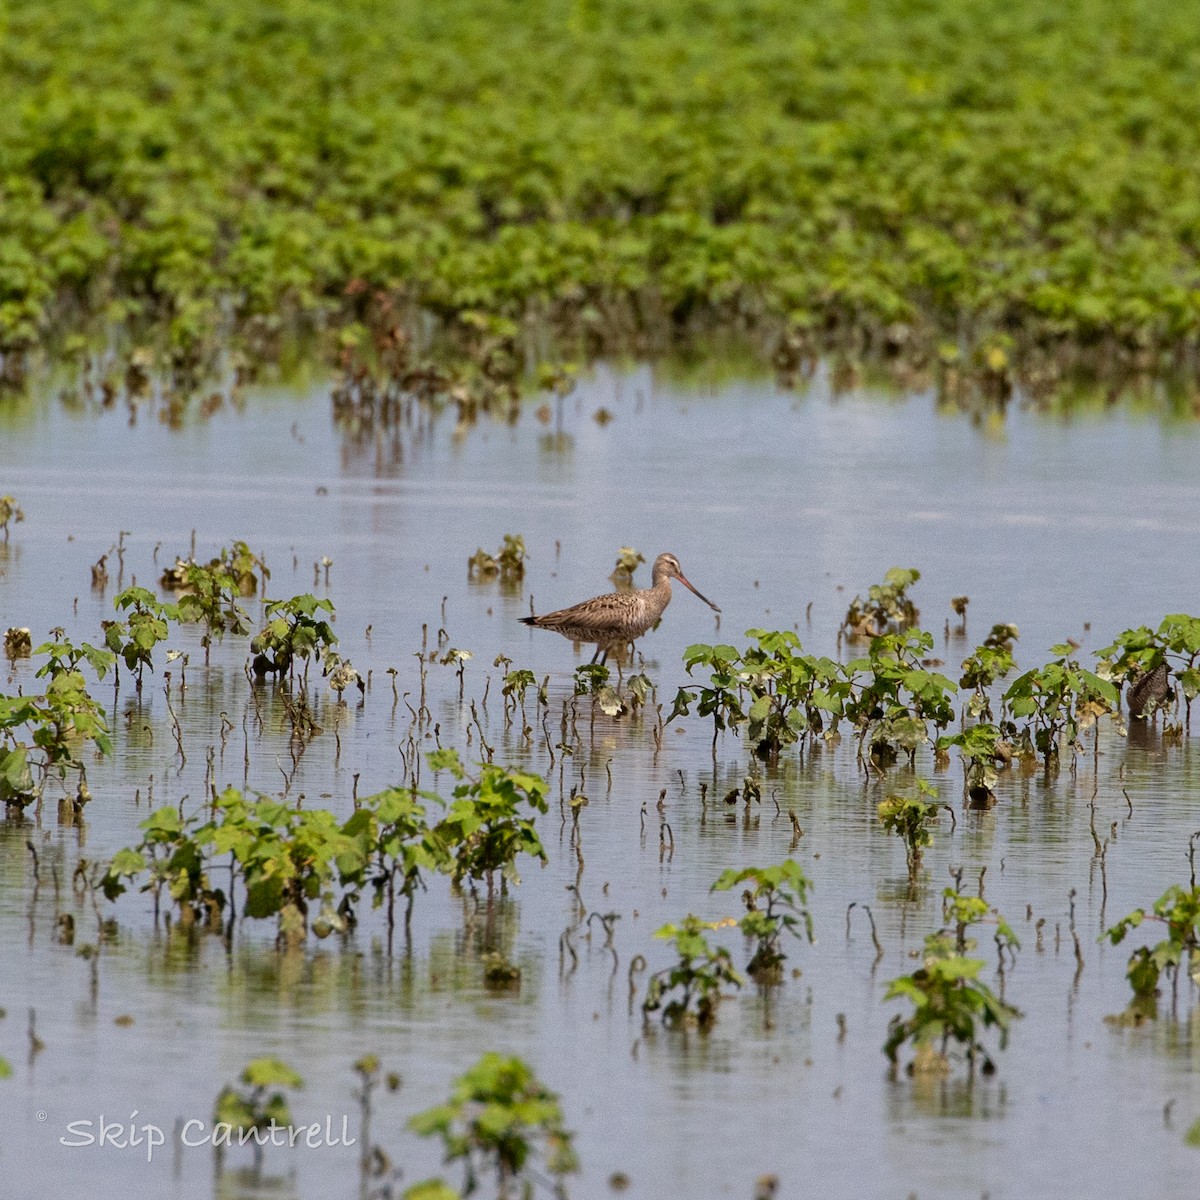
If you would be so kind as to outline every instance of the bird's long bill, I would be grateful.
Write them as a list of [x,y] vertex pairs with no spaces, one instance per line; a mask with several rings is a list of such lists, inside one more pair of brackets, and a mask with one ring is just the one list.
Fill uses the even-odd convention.
[[720,608],[706,597],[696,588],[691,583],[681,572],[676,577],[680,582],[714,611],[720,613]]

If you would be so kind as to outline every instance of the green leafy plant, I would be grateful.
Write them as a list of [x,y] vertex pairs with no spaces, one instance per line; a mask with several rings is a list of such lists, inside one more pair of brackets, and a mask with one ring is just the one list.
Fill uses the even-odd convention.
[[526,669],[515,669],[506,673],[503,679],[502,694],[504,701],[506,722],[511,712],[514,716],[518,705],[521,710],[523,723],[527,724],[525,713],[525,697],[529,688],[536,687],[537,681],[533,671]]
[[[593,703],[593,716],[596,706],[609,717],[617,717],[626,711],[629,706],[611,682],[612,674],[608,667],[601,662],[592,662],[578,665],[574,672],[574,695],[578,697],[589,696]],[[634,676],[629,681],[632,705],[639,704],[646,694],[640,682],[636,682],[645,676]],[[539,699],[544,701],[544,691],[539,693]]]
[[726,644],[710,645],[698,644],[687,648],[684,653],[684,661],[689,676],[696,667],[708,667],[710,674],[709,683],[696,691],[679,688],[667,724],[680,717],[690,715],[690,705],[698,703],[698,714],[703,717],[711,717],[713,722],[713,748],[715,752],[718,735],[727,728],[734,728],[747,720],[742,701],[738,669],[740,656],[736,648]]
[[270,576],[270,572],[259,556],[255,555],[244,541],[235,540],[230,548],[222,548],[216,561],[226,568],[241,596],[248,597],[256,594],[258,590],[258,581],[260,576],[264,586]]
[[1120,701],[1117,690],[1111,682],[1084,668],[1072,657],[1073,647],[1063,644],[1051,647],[1051,653],[1060,656],[1051,662],[1025,673],[1012,683],[1004,695],[1003,703],[1008,719],[1000,728],[1014,741],[1019,738],[1028,751],[1041,756],[1047,771],[1058,758],[1060,742],[1064,740],[1074,750],[1081,731],[1095,724],[1099,716],[1116,711]]
[[136,847],[121,849],[113,857],[98,886],[111,902],[126,891],[128,884],[146,873],[149,879],[139,888],[153,896],[157,924],[163,890],[175,906],[180,920],[187,925],[199,923],[218,924],[228,901],[226,893],[212,883],[206,843],[197,837],[200,818],[184,819],[175,807],[162,807],[140,824],[144,836]]
[[953,696],[957,688],[946,676],[922,666],[922,658],[932,650],[932,635],[923,631],[909,631],[873,637],[866,657],[847,662],[845,670],[854,687],[844,706],[845,714],[859,732],[858,750],[860,762],[868,744],[870,762],[877,768],[887,767],[902,750],[913,764],[917,749],[929,741],[928,723],[941,731],[954,720]]
[[177,605],[161,603],[148,589],[133,586],[114,597],[114,608],[127,613],[126,621],[104,622],[106,647],[123,662],[130,672],[136,672],[136,688],[141,692],[144,670],[148,667],[153,670],[153,648],[169,637],[168,622],[179,618]]
[[782,747],[835,728],[850,695],[851,687],[839,664],[828,658],[803,654],[800,640],[793,632],[749,629],[746,636],[756,640],[757,645],[746,649],[740,656],[739,676],[750,702],[746,712],[747,737],[758,756],[769,762],[777,761]]
[[610,577],[619,587],[631,585],[633,576],[638,565],[646,562],[645,557],[641,553],[632,547],[626,547],[619,548],[614,569]]
[[[521,1059],[487,1052],[454,1083],[449,1101],[412,1116],[408,1127],[420,1135],[441,1138],[447,1163],[462,1162],[464,1173],[463,1196],[475,1195],[489,1176],[495,1180],[495,1194],[502,1200],[515,1194],[531,1196],[534,1182],[548,1176],[555,1181],[556,1194],[563,1195],[563,1178],[577,1169],[578,1163],[557,1096],[545,1087]],[[417,1184],[405,1193],[406,1200],[442,1200],[449,1188],[438,1179]]]
[[499,576],[500,572],[499,564],[495,556],[485,551],[480,547],[468,560],[468,578],[482,580],[493,579]]
[[333,618],[335,608],[330,600],[317,598],[310,594],[301,594],[287,600],[269,601],[265,604],[266,626],[251,640],[251,667],[256,675],[294,673],[297,660],[304,660],[306,674],[310,660],[318,660],[338,642],[329,621],[318,614],[325,613]]
[[984,723],[970,726],[954,735],[944,735],[938,739],[937,750],[942,753],[952,746],[958,748],[964,771],[964,788],[971,802],[979,807],[989,805],[994,799],[994,788],[998,778],[997,764],[1006,765],[1013,757],[1013,747],[1004,739],[998,726]]
[[971,925],[987,921],[994,929],[994,937],[1003,964],[1003,952],[1009,950],[1014,951],[1019,948],[1019,942],[1011,926],[1003,916],[991,910],[982,897],[963,895],[956,886],[946,888],[943,893],[943,919],[954,929],[955,947],[958,952],[963,953],[975,947],[975,940],[971,938],[968,931]]
[[914,568],[892,567],[885,574],[884,583],[870,586],[866,600],[856,594],[843,620],[843,627],[849,640],[874,638],[891,630],[901,631],[915,624],[919,617],[919,611],[907,593],[909,588],[920,579],[920,572]]
[[981,898],[964,896],[954,887],[944,891],[944,917],[948,926],[926,938],[922,967],[891,981],[884,999],[907,999],[914,1008],[908,1016],[897,1013],[890,1020],[884,1051],[895,1070],[901,1048],[909,1042],[915,1053],[907,1068],[910,1074],[942,1074],[949,1071],[951,1053],[962,1053],[972,1078],[978,1065],[984,1074],[994,1073],[995,1064],[982,1038],[989,1029],[997,1031],[1000,1050],[1005,1048],[1011,1023],[1022,1014],[978,978],[985,964],[979,959],[966,956],[976,943],[967,931],[972,924],[991,920],[1002,968],[1005,952],[1012,956],[1020,945],[1010,925],[998,914],[989,915],[988,905]]
[[75,644],[66,637],[64,629],[58,628],[50,631],[54,640],[36,647],[35,654],[46,656],[46,661],[38,668],[36,675],[40,678],[49,676],[53,679],[65,673],[78,672],[81,665],[86,663],[99,679],[103,679],[108,670],[115,663],[115,656],[111,651],[85,643]]
[[535,828],[535,814],[547,812],[547,784],[541,777],[490,763],[479,764],[479,774],[471,777],[454,750],[439,750],[428,757],[434,770],[447,770],[457,782],[447,813],[434,829],[432,836],[445,850],[450,860],[450,871],[456,883],[466,880],[473,885],[486,879],[489,895],[493,889],[495,876],[499,873],[502,889],[510,882],[520,883],[515,864],[519,854],[526,853],[546,863],[547,856]]
[[[321,913],[311,926],[319,936],[345,929],[354,917],[355,885],[362,882],[368,861],[381,847],[370,839],[379,829],[356,814],[343,824],[327,809],[298,809],[266,797],[246,798],[241,791],[230,787],[214,800],[211,817],[181,817],[176,809],[162,808],[141,824],[145,835],[137,847],[120,850],[99,883],[107,898],[114,900],[145,871],[149,877],[140,890],[152,892],[157,910],[164,887],[185,922],[205,921],[212,927],[219,926],[218,917],[232,901],[232,895],[212,884],[219,860],[227,856],[231,883],[239,877],[244,887],[243,914],[253,919],[278,918],[280,940],[290,944],[303,939],[309,928],[310,904],[320,899]],[[335,909],[333,888],[341,882],[350,888]]]
[[916,1054],[907,1066],[910,1073],[943,1073],[949,1070],[949,1054],[955,1049],[964,1055],[972,1076],[978,1064],[984,1075],[995,1072],[995,1064],[983,1040],[984,1031],[995,1029],[999,1034],[999,1049],[1004,1049],[1012,1021],[1021,1014],[977,978],[985,963],[957,952],[953,939],[940,932],[926,938],[922,966],[913,972],[890,981],[884,1000],[906,999],[914,1006],[908,1017],[897,1014],[891,1018],[884,1050],[894,1069],[898,1063],[901,1047],[910,1042]]
[[252,918],[278,917],[280,938],[286,942],[302,940],[308,928],[310,902],[323,900],[321,918],[327,929],[345,929],[346,915],[333,909],[331,891],[338,872],[353,879],[359,875],[371,849],[356,832],[351,832],[327,809],[298,809],[265,797],[248,800],[238,789],[228,788],[216,799],[214,819],[197,830],[196,839],[201,845],[211,845],[215,855],[229,854],[240,872],[245,888],[244,914]]
[[725,870],[712,886],[712,891],[729,891],[742,884],[750,885],[743,890],[742,897],[747,911],[738,924],[742,933],[754,943],[754,949],[746,972],[758,983],[776,983],[782,979],[782,965],[786,958],[781,947],[782,936],[786,931],[799,938],[802,931],[810,943],[813,939],[811,915],[804,906],[811,883],[798,863],[790,858],[775,866],[766,868],[751,867]]
[[405,927],[409,929],[415,895],[418,889],[424,887],[424,874],[449,869],[450,862],[446,844],[431,834],[423,801],[443,804],[437,795],[412,789],[391,788],[361,799],[356,810],[342,830],[369,850],[359,866],[343,861],[343,880],[355,887],[371,886],[374,907],[386,906],[389,935],[394,928],[396,896],[402,896],[406,900]]
[[479,548],[468,561],[468,578],[482,580],[498,578],[505,584],[517,583],[524,577],[527,554],[522,535],[504,534],[501,546],[494,556]]
[[215,1101],[214,1122],[229,1126],[238,1142],[249,1140],[254,1145],[256,1160],[260,1159],[271,1129],[289,1129],[293,1123],[290,1105],[283,1091],[303,1088],[303,1080],[297,1072],[276,1057],[261,1057],[249,1062],[239,1077],[241,1087],[226,1084]]
[[1150,716],[1159,707],[1165,706],[1171,697],[1171,680],[1176,681],[1185,703],[1186,719],[1189,724],[1191,704],[1200,691],[1200,620],[1182,613],[1165,616],[1156,631],[1144,626],[1122,632],[1111,645],[1098,651],[1098,674],[1128,685],[1127,696],[1132,717]]
[[[464,415],[486,393],[510,402],[522,382],[533,321],[544,313],[592,353],[709,328],[731,312],[773,344],[787,376],[820,351],[875,346],[891,363],[933,364],[942,398],[967,404],[976,393],[995,406],[1024,371],[1032,396],[1054,395],[1076,355],[1120,371],[1148,369],[1190,343],[1198,305],[1187,284],[1192,234],[1170,163],[1194,159],[1200,137],[1181,97],[1192,84],[1188,11],[1153,0],[1130,53],[1106,57],[1105,22],[1081,22],[1074,10],[995,9],[960,24],[940,9],[882,12],[866,40],[854,14],[831,0],[765,9],[750,27],[739,7],[715,9],[699,27],[687,6],[668,5],[654,22],[597,20],[513,22],[497,7],[469,0],[431,30],[417,7],[381,27],[362,9],[321,6],[323,60],[334,79],[375,78],[370,104],[349,94],[337,116],[356,133],[332,146],[326,110],[300,83],[309,64],[308,13],[289,9],[265,26],[230,0],[215,0],[222,18],[197,30],[190,5],[171,0],[155,8],[161,43],[142,52],[138,70],[163,86],[130,90],[127,60],[106,51],[131,42],[145,20],[139,5],[112,11],[86,29],[66,5],[5,31],[15,62],[58,59],[62,72],[23,72],[10,82],[14,153],[6,166],[0,345],[5,379],[20,379],[23,361],[57,322],[79,330],[106,315],[138,333],[104,383],[143,399],[159,365],[177,385],[160,393],[169,414],[233,328],[242,372],[285,355],[282,314],[323,330],[346,375],[375,362],[397,382],[386,401],[439,387]],[[1061,114],[1042,100],[1048,90],[1073,111],[1136,86],[1138,106],[1111,104],[1090,115],[1089,154],[1063,154]],[[414,333],[400,320],[410,306],[452,343],[463,364],[419,373],[410,360]],[[570,102],[548,111],[536,67],[546,60],[580,63]],[[739,100],[736,114],[695,83],[698,60]],[[568,364],[544,363],[529,382],[570,391]],[[632,87],[605,68],[613,61],[658,64]],[[257,85],[236,107],[222,103],[251,72]],[[887,46],[889,71],[877,75],[879,46]],[[203,76],[211,85],[199,96],[185,84]],[[997,54],[1006,70],[980,71]],[[795,94],[797,64],[809,86]]]
[[226,551],[206,565],[190,562],[182,564],[183,585],[177,605],[179,619],[184,622],[201,624],[205,627],[201,639],[207,663],[213,637],[220,641],[227,631],[243,637],[249,633],[249,618],[237,602],[243,594],[245,576],[237,573]]
[[43,693],[12,697],[0,695],[0,801],[9,807],[24,808],[40,798],[47,778],[53,773],[64,780],[69,770],[79,773],[76,802],[80,806],[91,798],[86,786],[86,767],[79,755],[82,747],[90,742],[101,754],[111,754],[113,748],[102,706],[90,694],[79,664],[87,661],[101,678],[113,662],[113,654],[84,643],[77,647],[59,634],[58,640],[40,646],[35,653],[47,655],[36,675],[41,678],[50,677]]
[[502,579],[510,581],[521,580],[524,576],[527,553],[522,535],[504,534],[501,548],[496,557]]
[[679,962],[651,975],[642,1007],[645,1015],[661,1010],[663,1021],[671,1026],[694,1022],[703,1031],[709,1030],[715,1021],[723,987],[741,987],[743,979],[733,966],[727,948],[710,944],[705,932],[738,925],[732,918],[708,923],[690,913],[680,925],[666,924],[655,933],[656,938],[672,941]]
[[878,805],[878,815],[883,828],[901,838],[905,845],[909,877],[915,878],[921,866],[923,851],[933,843],[931,826],[937,822],[939,809],[937,788],[923,779],[918,779],[916,795],[891,794]]
[[988,722],[993,720],[990,689],[1016,667],[1011,645],[1018,635],[1014,625],[995,625],[987,638],[962,664],[962,675],[959,682],[960,688],[972,690],[965,706],[966,715],[973,720]]
[[1139,907],[1103,933],[1113,945],[1118,945],[1134,930],[1148,920],[1164,925],[1167,936],[1156,944],[1135,949],[1129,958],[1126,972],[1138,1010],[1143,1017],[1152,1015],[1161,977],[1165,973],[1171,981],[1173,998],[1177,1003],[1179,975],[1182,967],[1193,982],[1200,983],[1200,890],[1194,883],[1189,888],[1173,884],[1154,902],[1150,913]]
[[24,520],[24,513],[13,496],[4,494],[0,499],[0,530],[3,534],[5,542],[9,541],[10,529],[10,523],[18,523]]
[[[299,809],[264,796],[249,798],[231,787],[215,798],[210,815],[181,816],[177,808],[161,808],[142,823],[142,842],[117,853],[97,886],[113,901],[136,882],[154,897],[156,916],[165,891],[182,921],[219,928],[221,914],[234,912],[232,886],[239,879],[244,889],[241,914],[252,919],[278,918],[280,939],[291,944],[303,939],[310,927],[320,938],[356,923],[361,892],[371,889],[374,907],[386,906],[389,936],[394,928],[397,896],[406,900],[405,926],[410,922],[414,897],[429,873],[446,872],[457,882],[487,880],[490,892],[497,872],[503,881],[519,882],[514,863],[525,852],[545,862],[547,857],[534,827],[534,815],[547,810],[546,783],[537,776],[484,763],[477,777],[470,777],[453,751],[442,750],[428,756],[434,770],[448,770],[458,782],[445,817],[432,827],[426,818],[426,803],[444,804],[436,794],[412,788],[393,788],[364,798],[344,823],[327,809]],[[212,884],[223,864],[228,864],[229,891]],[[311,908],[319,900],[319,914],[312,920]]]

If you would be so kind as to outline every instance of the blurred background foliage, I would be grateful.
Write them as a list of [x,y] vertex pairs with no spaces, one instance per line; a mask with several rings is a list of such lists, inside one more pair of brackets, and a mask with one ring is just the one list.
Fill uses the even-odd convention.
[[1034,343],[1114,341],[1134,354],[1193,353],[1200,324],[1200,24],[1191,8],[1168,0],[1007,0],[336,0],[9,0],[0,22],[0,355],[17,356],[55,330],[146,322],[183,350],[235,327],[269,333],[291,319],[333,329],[361,319],[369,297],[384,292],[407,312],[530,319],[614,345],[649,328],[769,327],[800,338],[847,334],[910,345],[1005,348],[1007,337]]

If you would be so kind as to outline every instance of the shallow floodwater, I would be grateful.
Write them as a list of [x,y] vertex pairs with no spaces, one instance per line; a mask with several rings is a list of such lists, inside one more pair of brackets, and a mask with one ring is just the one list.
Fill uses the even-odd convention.
[[[36,646],[54,626],[96,643],[120,585],[153,583],[176,555],[206,558],[241,538],[267,561],[272,599],[312,591],[335,602],[340,650],[371,682],[364,702],[339,708],[314,672],[311,690],[321,734],[294,760],[279,690],[248,684],[245,640],[227,637],[205,668],[195,633],[174,631],[170,646],[187,652],[186,686],[162,653],[139,701],[128,678],[92,689],[107,702],[117,753],[87,764],[93,799],[80,826],[58,824],[53,811],[0,823],[0,1053],[14,1071],[0,1086],[0,1196],[357,1197],[359,1145],[268,1150],[259,1176],[247,1151],[230,1151],[218,1173],[210,1148],[179,1145],[178,1121],[210,1122],[215,1096],[255,1056],[275,1054],[305,1077],[292,1115],[359,1136],[352,1063],[369,1052],[404,1079],[398,1092],[377,1094],[372,1136],[403,1171],[400,1189],[441,1169],[437,1147],[405,1130],[406,1118],[448,1096],[451,1081],[488,1049],[522,1055],[559,1096],[582,1163],[571,1194],[602,1197],[619,1171],[631,1196],[753,1197],[760,1176],[778,1175],[780,1197],[1191,1197],[1200,1160],[1183,1135],[1200,1113],[1193,991],[1181,986],[1179,1017],[1124,1030],[1103,1021],[1128,1002],[1127,950],[1097,944],[1100,929],[1188,877],[1187,838],[1200,824],[1200,763],[1193,743],[1165,746],[1153,728],[1124,739],[1106,721],[1098,754],[1054,776],[1008,772],[990,812],[964,811],[958,763],[935,775],[928,750],[917,761],[958,815],[941,821],[915,896],[908,894],[903,844],[880,829],[875,805],[911,774],[864,779],[849,743],[763,769],[739,740],[694,717],[669,724],[657,749],[654,718],[580,720],[581,752],[551,762],[543,730],[506,724],[497,655],[549,679],[549,729],[555,740],[578,658],[567,641],[516,621],[603,591],[619,546],[676,553],[694,584],[723,608],[720,620],[680,587],[662,625],[639,644],[665,710],[686,678],[680,652],[695,641],[743,641],[748,627],[796,628],[808,650],[832,654],[847,603],[895,565],[921,568],[914,594],[949,675],[994,622],[1015,622],[1022,669],[1069,636],[1086,656],[1122,629],[1200,608],[1200,428],[1119,409],[1071,420],[1016,410],[980,427],[924,395],[830,394],[822,374],[800,395],[750,383],[711,389],[672,384],[649,371],[598,369],[565,404],[561,432],[526,407],[519,421],[456,430],[452,414],[354,437],[334,425],[327,386],[250,391],[244,406],[170,428],[153,414],[0,401],[0,492],[16,495],[27,516],[0,550],[0,627],[30,625]],[[271,922],[243,922],[231,950],[156,931],[149,898],[134,891],[98,910],[119,925],[96,957],[76,953],[97,938],[92,902],[71,890],[78,859],[100,862],[138,839],[138,823],[161,803],[197,810],[210,780],[350,812],[354,799],[401,781],[420,684],[417,651],[438,645],[470,650],[462,704],[453,666],[428,668],[426,750],[439,741],[478,757],[471,701],[498,760],[547,774],[554,800],[539,825],[550,865],[521,864],[522,883],[486,914],[436,880],[416,901],[411,942],[387,951],[383,918],[365,906],[357,933],[279,954]],[[912,970],[924,937],[938,928],[950,867],[1010,920],[1022,944],[1004,994],[1023,1011],[993,1079],[889,1080],[881,1048],[895,1003],[882,1003],[887,980]],[[642,1024],[643,973],[630,1000],[630,961],[670,962],[653,931],[686,915],[738,915],[738,896],[708,892],[725,867],[775,863],[793,854],[812,879],[816,943],[785,946],[796,975],[766,994],[751,985],[723,1003],[711,1034]],[[467,581],[467,557],[520,532],[531,554],[522,589]],[[162,1128],[166,1147],[69,1146],[69,1123],[106,1121]],[[519,993],[489,993],[477,955],[495,943],[524,969]],[[762,804],[721,803],[749,772],[762,775]],[[968,639],[944,631],[957,594],[970,595]],[[28,659],[7,671],[4,693],[41,686]],[[619,914],[610,951],[598,923],[579,923],[585,911]],[[170,726],[162,670],[169,669],[186,763]],[[76,946],[56,941],[56,914],[76,913]],[[588,796],[575,837],[566,805],[573,787]],[[92,589],[90,566],[108,553],[108,588]],[[1078,966],[1068,925],[1072,889],[1084,965]],[[877,962],[862,905],[871,906],[883,950]],[[985,930],[979,950],[994,987],[996,957]],[[1111,840],[1101,869],[1089,825],[1094,826]],[[30,1054],[30,1013],[43,1048]],[[742,966],[742,939],[725,938]]]

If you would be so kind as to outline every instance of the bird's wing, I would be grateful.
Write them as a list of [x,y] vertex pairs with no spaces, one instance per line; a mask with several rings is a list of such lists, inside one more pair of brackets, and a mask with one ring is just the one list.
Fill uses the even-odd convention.
[[631,617],[635,615],[630,602],[632,597],[619,593],[606,594],[539,618],[543,622],[576,627],[583,627],[598,633],[620,633],[629,626]]

